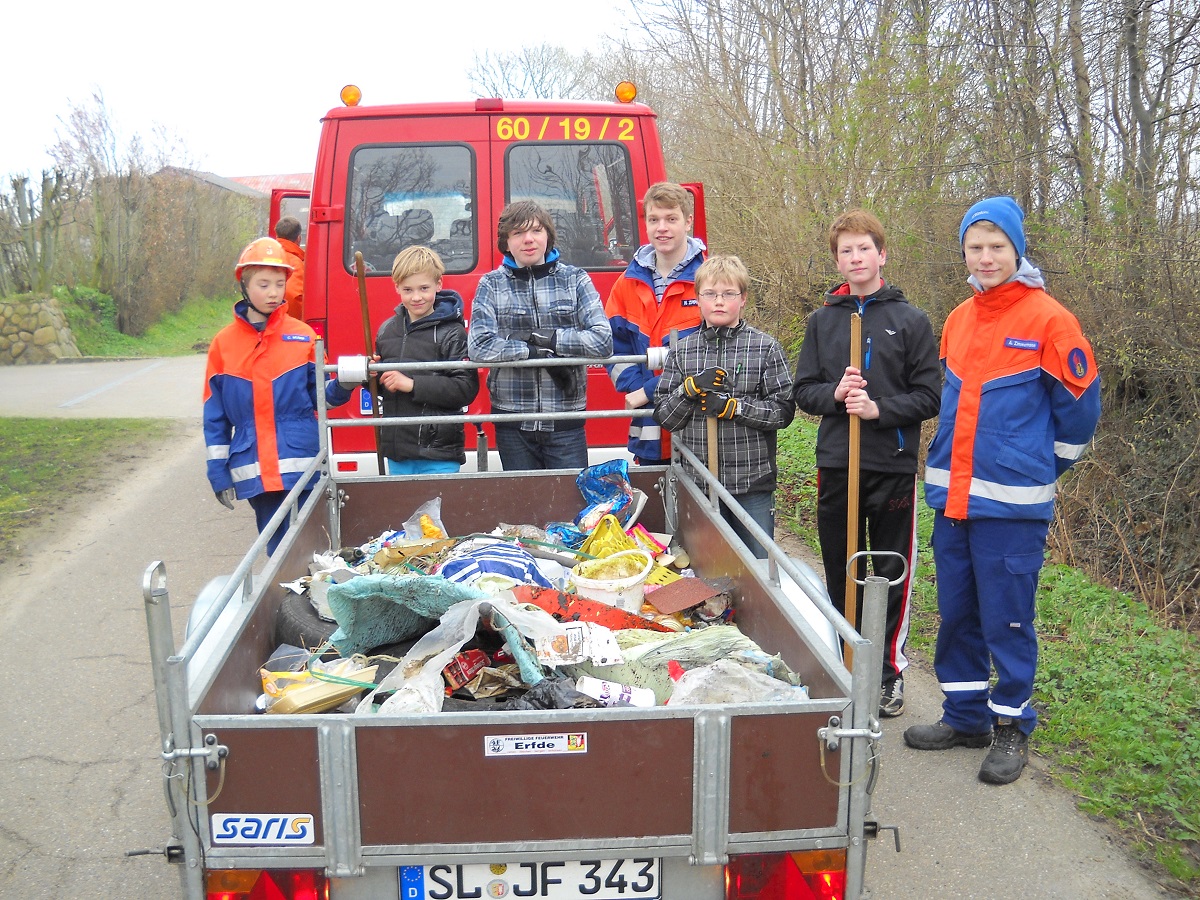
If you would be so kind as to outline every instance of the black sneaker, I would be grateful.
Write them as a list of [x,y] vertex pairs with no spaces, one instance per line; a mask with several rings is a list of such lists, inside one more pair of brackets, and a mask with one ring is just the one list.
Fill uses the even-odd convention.
[[902,674],[883,680],[879,712],[882,717],[892,718],[901,716],[904,711],[904,683]]
[[990,751],[986,756],[979,772],[979,779],[984,782],[999,785],[1012,783],[1019,778],[1028,760],[1028,737],[1011,718],[1000,718],[995,729]]
[[988,746],[992,738],[991,732],[973,733],[959,731],[940,720],[932,725],[919,725],[911,726],[903,732],[905,743],[912,748],[922,750],[944,750],[956,747],[980,748]]

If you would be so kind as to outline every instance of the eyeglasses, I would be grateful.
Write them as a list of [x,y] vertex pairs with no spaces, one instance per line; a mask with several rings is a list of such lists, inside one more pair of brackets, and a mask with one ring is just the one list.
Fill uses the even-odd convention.
[[715,300],[719,297],[726,302],[733,301],[741,297],[744,292],[738,291],[724,291],[719,293],[713,290],[703,290],[697,295],[702,299],[709,301]]

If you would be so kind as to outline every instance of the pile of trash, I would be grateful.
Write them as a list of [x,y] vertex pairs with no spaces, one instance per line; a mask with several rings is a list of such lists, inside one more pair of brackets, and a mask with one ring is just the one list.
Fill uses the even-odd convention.
[[[623,706],[650,706],[792,700],[808,696],[797,675],[776,655],[769,655],[738,629],[728,584],[704,582],[689,567],[688,554],[667,535],[650,532],[637,522],[646,496],[630,486],[624,460],[586,468],[576,480],[586,504],[572,523],[498,524],[492,532],[450,538],[441,521],[440,497],[419,507],[399,529],[386,531],[361,546],[315,555],[308,575],[284,586],[307,597],[320,617],[338,623],[326,646],[305,649],[282,644],[262,667],[259,709],[269,714],[335,711],[366,715]],[[379,648],[411,641],[401,658],[380,653]]]

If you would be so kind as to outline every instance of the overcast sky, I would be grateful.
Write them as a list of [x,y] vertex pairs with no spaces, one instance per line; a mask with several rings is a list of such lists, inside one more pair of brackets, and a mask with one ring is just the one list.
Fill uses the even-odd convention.
[[360,86],[366,104],[470,99],[468,75],[476,53],[513,51],[523,45],[555,44],[576,52],[597,47],[603,35],[618,33],[628,13],[628,0],[553,0],[513,6],[510,0],[367,0],[256,4],[216,0],[196,3],[66,0],[54,3],[10,3],[3,15],[5,37],[0,56],[4,119],[0,132],[0,176],[22,173],[36,175],[52,162],[47,154],[72,104],[85,105],[99,89],[120,138],[136,133],[153,145],[156,126],[180,137],[196,166],[227,177],[312,171],[321,115],[339,103],[339,91],[346,82]]

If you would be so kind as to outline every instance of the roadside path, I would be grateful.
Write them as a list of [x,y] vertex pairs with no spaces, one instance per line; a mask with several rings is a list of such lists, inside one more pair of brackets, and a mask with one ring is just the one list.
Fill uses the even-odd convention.
[[[0,898],[177,895],[177,875],[160,857],[123,858],[126,849],[160,846],[168,834],[157,754],[157,728],[140,591],[141,572],[153,558],[167,561],[177,632],[186,618],[186,604],[212,575],[230,571],[254,535],[253,518],[243,504],[232,514],[215,503],[204,477],[199,418],[204,357],[132,360],[31,367],[0,367],[0,416],[163,417],[183,419],[180,438],[123,461],[91,495],[78,497],[27,542],[33,549],[0,572],[0,630],[8,637],[9,661],[0,672],[0,810]],[[873,818],[900,827],[903,853],[896,854],[888,831],[870,846],[866,881],[873,900],[1060,900],[1151,900],[1170,896],[1129,856],[1110,830],[1078,811],[1073,796],[1046,777],[1046,761],[1035,755],[1021,780],[996,788],[976,780],[983,749],[921,754],[904,746],[900,734],[908,725],[937,719],[941,697],[932,674],[918,661],[906,674],[908,712],[885,722],[881,774],[873,800]],[[802,542],[787,535],[780,540],[788,551],[815,564]]]

